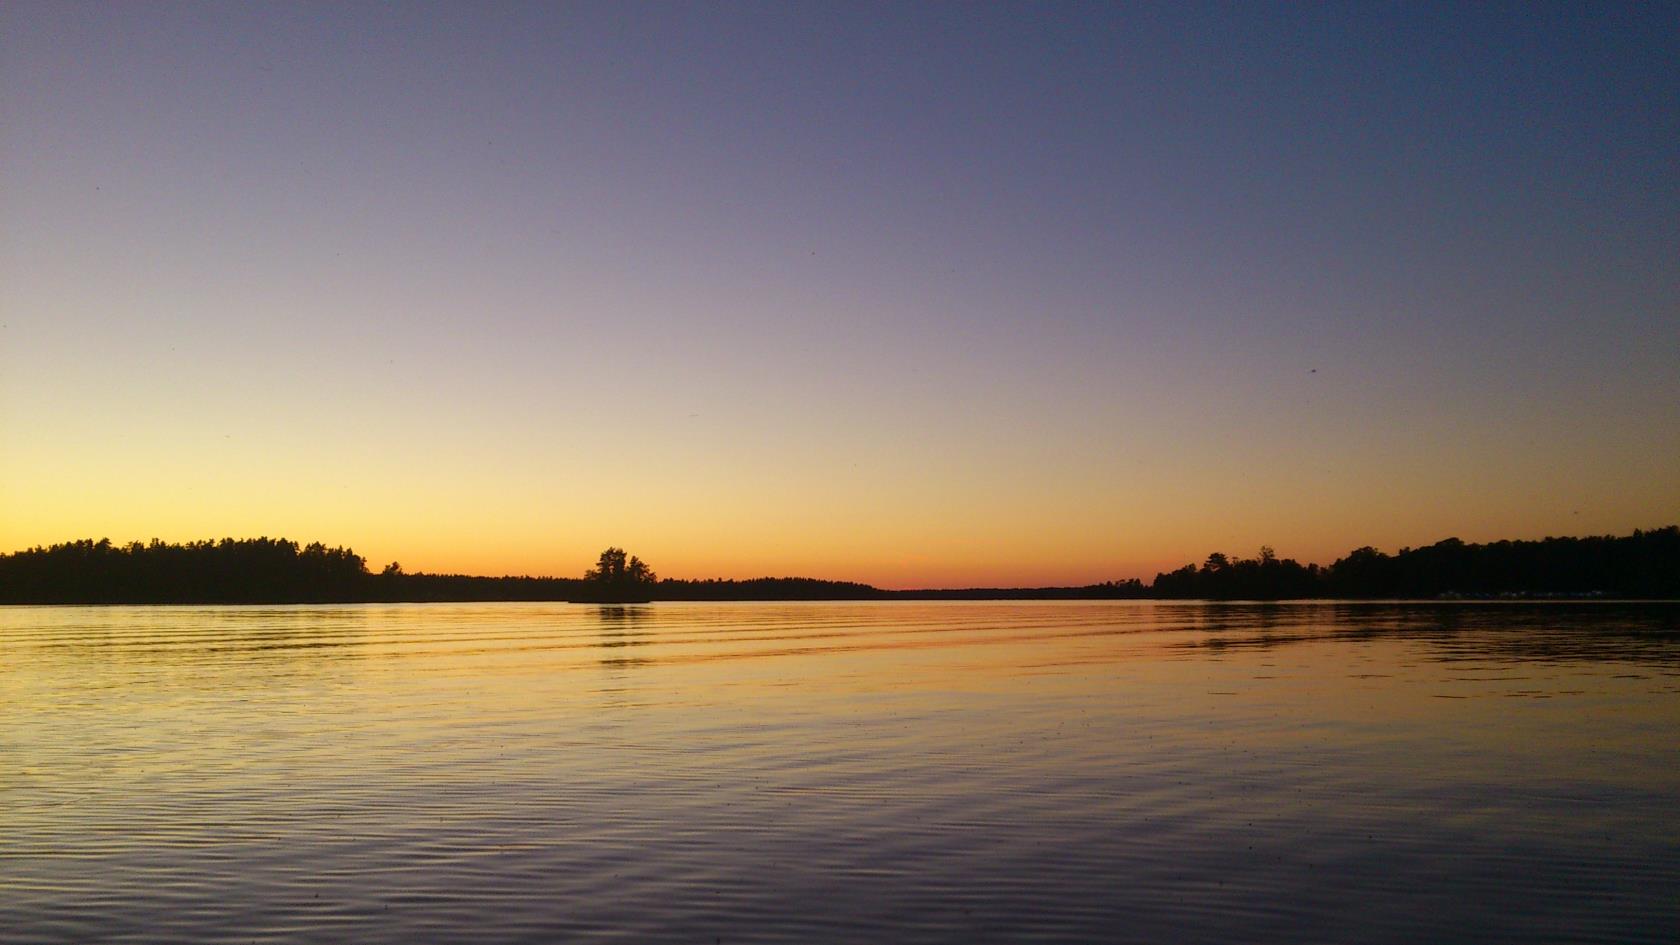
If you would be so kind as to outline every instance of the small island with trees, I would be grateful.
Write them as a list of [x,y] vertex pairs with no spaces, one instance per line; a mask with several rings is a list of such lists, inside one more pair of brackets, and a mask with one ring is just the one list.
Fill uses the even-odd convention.
[[88,539],[0,554],[0,604],[173,604],[536,601],[618,604],[657,601],[972,599],[1131,599],[1280,600],[1303,599],[1524,599],[1567,598],[1680,599],[1680,525],[1617,535],[1473,544],[1453,538],[1391,554],[1363,546],[1325,566],[1278,557],[1267,547],[1250,559],[1212,553],[1203,562],[1156,575],[1148,584],[1134,578],[1077,586],[887,590],[860,583],[801,577],[699,580],[660,578],[644,561],[618,547],[608,547],[580,578],[409,573],[394,562],[372,573],[363,557],[346,548],[267,538],[121,544]]
[[623,548],[609,547],[600,553],[596,567],[586,571],[578,589],[574,590],[568,599],[574,602],[603,603],[644,603],[653,601],[657,585],[657,576],[639,557],[627,556]]

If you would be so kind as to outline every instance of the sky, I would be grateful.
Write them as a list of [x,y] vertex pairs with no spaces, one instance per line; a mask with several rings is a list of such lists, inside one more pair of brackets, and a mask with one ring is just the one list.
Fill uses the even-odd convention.
[[1680,4],[1508,4],[87,4],[0,4],[0,551],[103,535],[117,541],[269,535],[341,545],[412,570],[577,575],[612,543],[674,577],[810,575],[897,587],[1082,583],[1152,575],[1219,551],[1327,562],[1353,548],[1623,532],[1680,521]]

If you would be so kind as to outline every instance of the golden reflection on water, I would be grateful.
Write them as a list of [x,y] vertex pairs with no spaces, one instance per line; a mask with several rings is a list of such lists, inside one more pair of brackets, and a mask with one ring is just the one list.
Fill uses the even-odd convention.
[[[1438,937],[1441,921],[1494,938],[1559,928],[1578,940],[1664,940],[1678,909],[1649,884],[1679,879],[1680,641],[1674,607],[1601,605],[894,603],[590,606],[514,604],[211,608],[12,608],[0,612],[0,858],[0,926],[34,930],[32,940],[210,939],[255,922],[267,940],[403,940],[425,927],[511,940],[530,935],[685,940],[699,927],[750,940],[963,938],[976,915],[1003,938],[1074,941],[1201,929],[1209,940],[1284,938],[1306,926],[1334,929],[1340,903],[1364,897],[1364,940]],[[1618,903],[1614,909],[1556,897],[1585,885]],[[1487,913],[1489,900],[1525,911],[1531,920]]]

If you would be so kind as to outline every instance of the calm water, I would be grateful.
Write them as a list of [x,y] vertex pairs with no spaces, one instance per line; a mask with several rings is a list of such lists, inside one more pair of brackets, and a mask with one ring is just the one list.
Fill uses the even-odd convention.
[[509,604],[251,608],[0,608],[0,942],[1174,942],[1680,942],[1680,607],[1598,604],[1280,605],[893,603],[591,606]]

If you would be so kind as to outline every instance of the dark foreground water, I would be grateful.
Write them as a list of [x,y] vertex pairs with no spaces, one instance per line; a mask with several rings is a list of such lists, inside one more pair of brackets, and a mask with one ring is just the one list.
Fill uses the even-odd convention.
[[1680,942],[1680,607],[1603,604],[1281,605],[893,603],[592,606],[514,604],[251,608],[0,608],[0,942],[872,942]]

